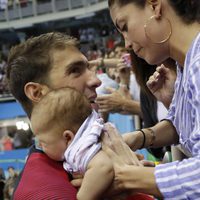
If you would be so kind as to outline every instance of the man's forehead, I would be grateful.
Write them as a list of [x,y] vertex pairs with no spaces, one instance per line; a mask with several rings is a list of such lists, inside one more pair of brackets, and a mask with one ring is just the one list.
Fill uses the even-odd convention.
[[54,64],[59,63],[59,64],[64,63],[66,64],[64,65],[69,65],[73,63],[84,62],[88,62],[86,57],[81,53],[79,49],[75,47],[70,47],[72,48],[66,48],[63,50],[57,50],[53,52],[52,51],[52,56],[53,62]]

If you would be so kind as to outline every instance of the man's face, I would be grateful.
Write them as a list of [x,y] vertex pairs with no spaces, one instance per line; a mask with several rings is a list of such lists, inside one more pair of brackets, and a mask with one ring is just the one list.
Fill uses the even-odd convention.
[[52,56],[53,62],[52,69],[50,70],[48,82],[49,82],[48,86],[52,89],[54,89],[69,86],[74,88],[86,95],[87,98],[93,103],[96,98],[96,88],[101,85],[101,81],[96,77],[95,70],[90,69],[88,62],[85,56],[75,47],[69,47],[64,50],[59,50],[53,51]]

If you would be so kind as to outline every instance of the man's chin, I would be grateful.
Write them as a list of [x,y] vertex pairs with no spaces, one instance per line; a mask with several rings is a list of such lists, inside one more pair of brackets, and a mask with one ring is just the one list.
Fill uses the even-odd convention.
[[93,102],[92,101],[91,106],[97,113],[99,108],[98,105],[99,104],[97,104]]

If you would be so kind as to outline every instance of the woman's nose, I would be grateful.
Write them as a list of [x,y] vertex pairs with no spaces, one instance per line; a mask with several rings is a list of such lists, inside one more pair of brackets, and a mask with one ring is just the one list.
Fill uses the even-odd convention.
[[129,41],[127,37],[123,39],[125,39],[125,47],[129,49],[132,49],[132,45],[130,41]]

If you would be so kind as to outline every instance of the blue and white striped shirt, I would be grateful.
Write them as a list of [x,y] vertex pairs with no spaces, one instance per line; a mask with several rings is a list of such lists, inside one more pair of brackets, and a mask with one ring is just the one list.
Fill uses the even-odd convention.
[[171,105],[168,114],[167,119],[171,121],[176,129],[179,136],[181,145],[192,155],[192,158],[185,159],[181,161],[158,165],[155,170],[156,181],[159,188],[165,199],[176,200],[181,200],[190,199],[195,200],[200,199],[200,32],[193,42],[188,52],[187,53],[184,65],[184,69],[178,66],[176,83],[175,84],[175,91]]

